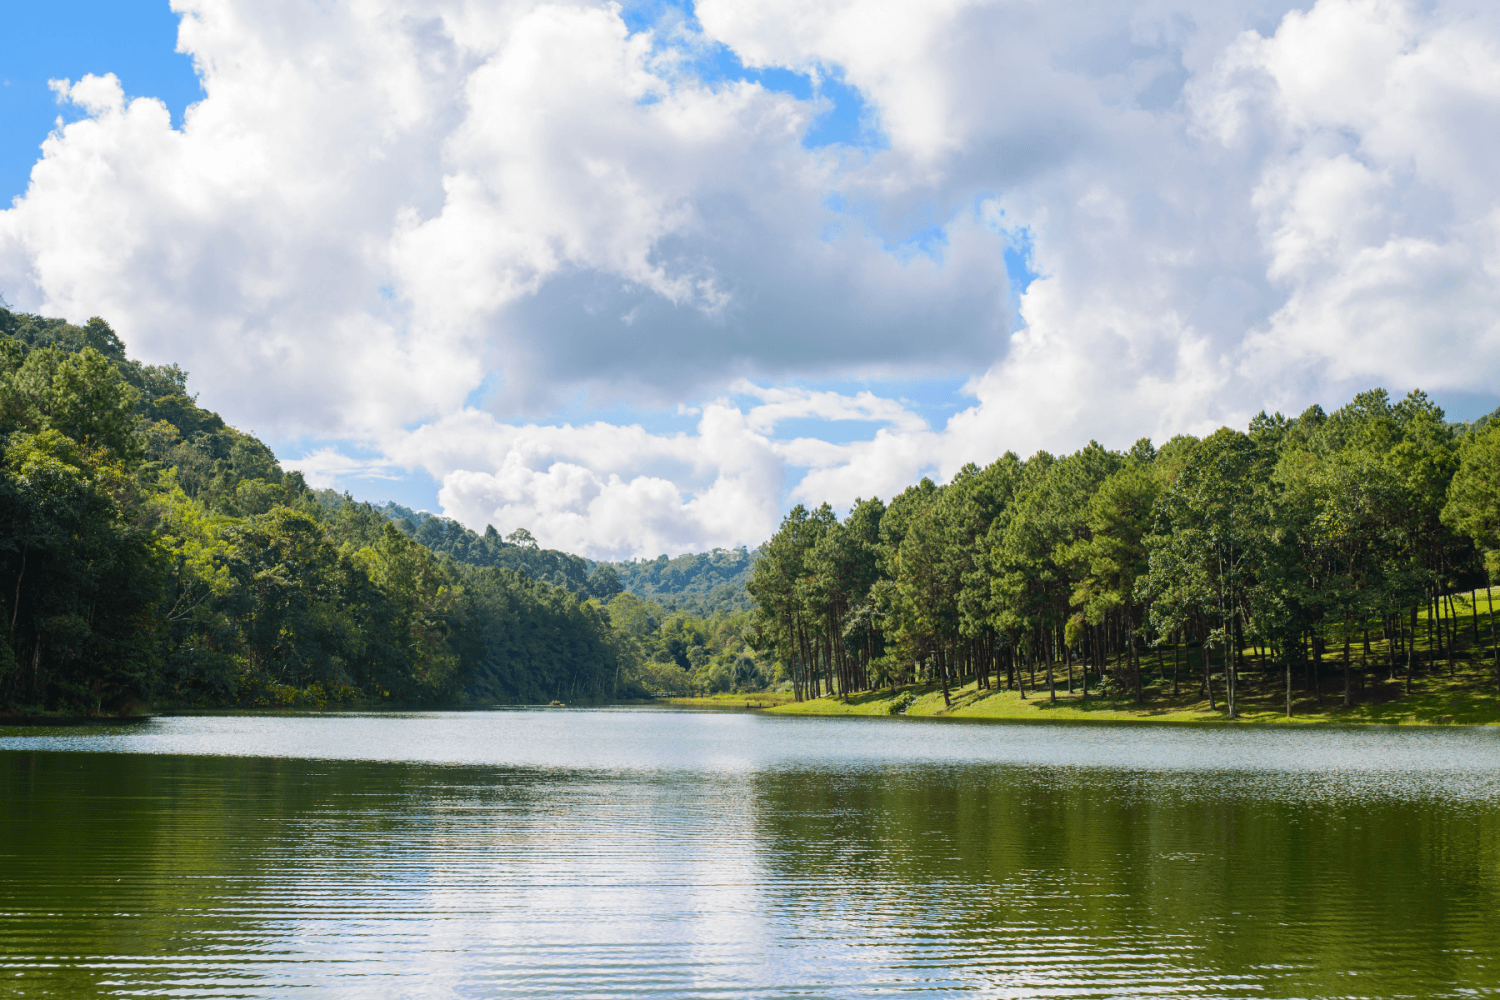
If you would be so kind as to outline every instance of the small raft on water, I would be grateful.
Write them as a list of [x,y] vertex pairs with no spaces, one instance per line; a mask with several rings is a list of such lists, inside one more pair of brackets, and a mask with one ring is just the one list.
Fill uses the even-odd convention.
[[549,707],[564,707],[564,703],[560,701],[555,700],[550,702]]

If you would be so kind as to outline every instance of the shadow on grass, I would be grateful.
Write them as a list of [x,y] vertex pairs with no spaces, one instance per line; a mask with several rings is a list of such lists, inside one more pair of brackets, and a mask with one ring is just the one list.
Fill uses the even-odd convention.
[[[1412,695],[1404,695],[1404,682],[1387,680],[1371,671],[1362,690],[1355,684],[1355,706],[1345,709],[1342,705],[1342,683],[1324,674],[1325,687],[1319,698],[1296,677],[1291,719],[1286,716],[1285,674],[1246,669],[1241,675],[1238,694],[1239,719],[1246,723],[1477,725],[1500,723],[1500,696],[1493,692],[1493,670],[1467,670],[1452,678],[1442,673],[1418,674]],[[999,718],[1049,720],[1108,721],[1229,722],[1223,689],[1217,685],[1215,706],[1211,709],[1196,683],[1184,684],[1182,694],[1173,696],[1148,682],[1144,702],[1092,692],[1087,699],[1060,691],[1054,703],[1045,688],[1028,687],[1024,702],[1014,689],[976,689],[971,683],[951,689],[951,703],[943,706],[939,684],[916,684],[800,703],[786,708],[800,714],[882,714],[882,709],[908,693],[914,704],[906,714],[917,717]],[[1002,701],[986,705],[994,697]]]

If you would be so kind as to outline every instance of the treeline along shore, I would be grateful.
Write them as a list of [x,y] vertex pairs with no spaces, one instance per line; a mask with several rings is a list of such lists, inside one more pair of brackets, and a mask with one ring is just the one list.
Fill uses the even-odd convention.
[[1331,414],[1315,406],[1295,418],[1259,414],[1244,432],[1225,427],[1203,439],[1180,435],[1158,448],[1145,439],[1123,453],[1092,444],[1071,456],[1006,454],[987,467],[967,466],[944,486],[925,479],[889,502],[859,500],[841,521],[829,506],[793,509],[761,553],[750,582],[762,642],[773,645],[789,668],[794,700],[839,699],[824,711],[904,711],[921,702],[926,713],[1015,715],[1023,698],[1038,712],[1055,705],[1218,714],[1319,712],[1410,699],[1440,721],[1445,704],[1472,721],[1500,721],[1500,650],[1489,583],[1500,567],[1500,420],[1455,425],[1420,391],[1397,401],[1374,389]]
[[1260,415],[1246,428],[1113,452],[1094,444],[1069,456],[1007,454],[983,469],[970,464],[944,486],[925,479],[890,501],[859,500],[841,520],[829,506],[794,508],[762,547],[607,563],[542,548],[525,529],[473,531],[451,519],[309,487],[262,443],[198,404],[180,367],[137,363],[102,318],[80,325],[0,308],[0,716],[112,715],[181,708],[431,707],[709,696],[799,710],[1013,715],[1046,707],[1207,717],[1325,712],[1404,703],[1431,717],[1500,722],[1500,650],[1489,586],[1500,565],[1500,420],[1453,424],[1419,391],[1397,402],[1375,389],[1330,415],[1315,406],[1296,418]]

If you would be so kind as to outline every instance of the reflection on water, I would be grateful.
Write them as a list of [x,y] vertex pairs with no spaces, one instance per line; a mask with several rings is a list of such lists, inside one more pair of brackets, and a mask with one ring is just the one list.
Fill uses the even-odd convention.
[[823,720],[681,713],[537,711],[453,715],[169,719],[131,728],[0,729],[0,993],[28,996],[255,996],[612,997],[970,995],[986,997],[1211,996],[1470,996],[1500,993],[1499,733],[1463,731],[950,725],[897,720]]

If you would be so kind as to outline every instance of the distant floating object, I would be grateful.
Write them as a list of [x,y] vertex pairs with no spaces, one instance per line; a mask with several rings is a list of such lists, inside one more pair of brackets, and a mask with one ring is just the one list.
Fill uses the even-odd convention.
[[560,701],[555,700],[551,701],[549,707],[564,707],[564,703]]

